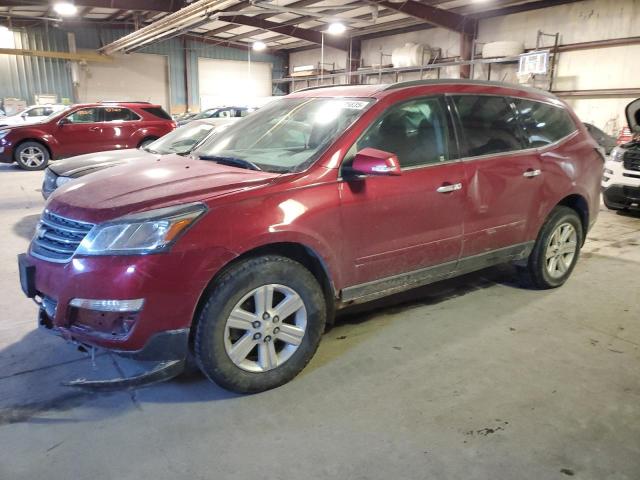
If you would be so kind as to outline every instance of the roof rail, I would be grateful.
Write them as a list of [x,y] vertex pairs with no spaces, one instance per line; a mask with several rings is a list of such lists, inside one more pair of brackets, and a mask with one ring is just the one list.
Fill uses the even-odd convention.
[[415,86],[428,85],[464,84],[466,85],[489,86],[499,87],[531,92],[545,95],[551,97],[556,97],[551,92],[544,90],[522,85],[503,82],[465,79],[437,79],[427,80],[419,80],[400,82],[388,85],[383,90],[390,90]]
[[295,93],[305,91],[320,89],[326,88],[339,87],[353,86],[357,86],[359,85],[349,84],[334,84],[330,85],[325,85],[309,87],[304,88],[297,90],[291,93]]
[[151,104],[151,102],[145,101],[138,101],[120,100],[102,100],[97,103],[126,103],[145,104]]

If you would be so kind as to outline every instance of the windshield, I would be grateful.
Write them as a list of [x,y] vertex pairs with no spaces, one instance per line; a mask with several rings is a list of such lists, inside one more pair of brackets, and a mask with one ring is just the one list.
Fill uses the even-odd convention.
[[190,152],[194,146],[206,137],[214,127],[214,125],[203,123],[198,123],[194,124],[190,124],[180,127],[158,139],[143,149],[152,153],[164,155],[173,153],[178,154],[186,154]]
[[42,120],[42,122],[46,122],[58,116],[60,116],[69,110],[70,110],[71,106],[67,106],[62,109],[53,112]]
[[248,163],[261,170],[284,173],[304,170],[319,157],[321,153],[358,118],[372,102],[372,99],[343,98],[313,98],[305,97],[285,99],[270,104],[231,126],[223,132],[205,141],[192,154],[210,160],[235,160],[235,164]]

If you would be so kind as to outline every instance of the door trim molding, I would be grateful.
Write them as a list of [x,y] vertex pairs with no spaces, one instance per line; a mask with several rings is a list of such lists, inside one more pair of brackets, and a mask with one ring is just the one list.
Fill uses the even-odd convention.
[[463,258],[457,261],[453,261],[400,274],[349,287],[342,289],[340,296],[342,306],[362,303],[443,280],[511,261],[526,259],[533,249],[535,241],[527,242]]

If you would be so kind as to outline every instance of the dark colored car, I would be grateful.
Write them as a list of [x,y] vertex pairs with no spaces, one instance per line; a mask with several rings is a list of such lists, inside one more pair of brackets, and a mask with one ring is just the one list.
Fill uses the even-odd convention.
[[26,295],[40,301],[39,323],[69,340],[146,360],[181,360],[192,354],[206,376],[229,390],[252,393],[281,385],[295,377],[313,357],[326,324],[333,321],[335,310],[504,262],[514,262],[531,284],[540,288],[560,287],[571,275],[586,235],[598,215],[603,158],[599,147],[568,106],[550,93],[506,84],[453,80],[323,88],[300,91],[269,105],[199,145],[188,158],[168,157],[141,166],[125,165],[101,171],[62,187],[49,199],[28,252],[19,257],[20,282]]
[[138,149],[115,150],[82,155],[51,163],[45,172],[42,188],[42,196],[47,199],[55,189],[69,181],[103,169],[127,163],[147,160],[151,161],[170,154],[186,155],[215,128],[216,124],[215,120],[206,119],[196,121],[175,130],[157,140]]
[[220,119],[239,118],[247,116],[250,113],[255,110],[247,107],[218,107],[214,108],[211,108],[189,117],[178,120],[178,125],[184,125],[195,120],[208,119]]
[[617,146],[617,138],[609,135],[597,127],[589,123],[583,123],[591,135],[594,139],[604,150],[606,155],[609,155],[613,149],[613,148]]
[[41,122],[0,129],[0,162],[9,163],[16,162],[18,166],[26,170],[38,170],[46,168],[49,160],[102,151],[120,149],[138,148],[152,142],[174,129],[176,125],[169,115],[159,106],[144,102],[107,103],[85,104],[74,105],[64,110],[54,113]]

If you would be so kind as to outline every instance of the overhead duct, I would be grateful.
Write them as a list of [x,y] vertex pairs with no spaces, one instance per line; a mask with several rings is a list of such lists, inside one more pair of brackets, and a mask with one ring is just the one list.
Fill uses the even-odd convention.
[[99,49],[102,54],[110,55],[118,52],[129,51],[154,42],[163,40],[169,37],[182,33],[211,21],[215,14],[233,4],[234,0],[199,0],[151,24],[121,38]]

